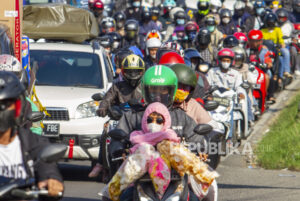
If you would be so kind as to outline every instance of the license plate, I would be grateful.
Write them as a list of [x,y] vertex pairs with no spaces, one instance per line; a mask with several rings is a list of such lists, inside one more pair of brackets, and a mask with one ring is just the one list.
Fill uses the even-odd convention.
[[46,136],[57,136],[59,135],[60,125],[58,124],[44,124],[43,135]]
[[230,100],[229,100],[226,98],[217,97],[213,97],[213,100],[217,102],[221,105],[227,107],[230,105]]

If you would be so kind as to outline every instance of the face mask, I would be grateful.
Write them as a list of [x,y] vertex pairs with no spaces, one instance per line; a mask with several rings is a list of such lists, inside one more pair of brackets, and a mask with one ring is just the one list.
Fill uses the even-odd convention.
[[213,32],[215,30],[215,26],[207,26],[207,29],[211,32]]
[[114,42],[113,45],[113,49],[117,49],[118,48],[120,43],[118,42]]
[[132,3],[133,7],[138,8],[136,7],[140,7],[140,2],[136,1],[134,3],[133,1],[133,5]]
[[154,123],[149,123],[151,124],[147,124],[148,129],[151,133],[160,132],[162,130],[163,126],[161,123],[161,125]]
[[117,29],[118,27],[119,29],[124,27],[124,23],[123,22],[119,22],[115,25],[117,25]]
[[228,24],[230,22],[230,18],[226,18],[228,17],[224,18],[223,17],[222,21],[224,24]]
[[185,24],[185,20],[183,19],[177,19],[176,22],[178,25],[184,25]]
[[231,65],[231,63],[223,62],[221,62],[221,65],[223,69],[229,69],[229,68]]
[[152,54],[154,55],[150,55],[151,58],[155,60],[156,58],[156,54]]
[[242,48],[244,48],[244,44],[241,43],[238,45]]
[[5,110],[0,112],[0,133],[4,133],[6,131],[10,128],[12,128],[15,124],[15,110]]
[[218,12],[217,8],[212,8],[211,11],[213,13],[217,13]]
[[262,16],[260,15],[264,12],[264,8],[257,8],[256,11],[257,15]]
[[186,100],[186,99],[190,93],[190,92],[179,89],[176,91],[176,92],[174,101],[178,103],[181,103]]

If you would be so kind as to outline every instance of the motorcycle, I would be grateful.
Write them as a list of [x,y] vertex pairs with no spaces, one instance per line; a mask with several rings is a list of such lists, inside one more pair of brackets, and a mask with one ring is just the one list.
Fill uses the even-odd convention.
[[240,99],[235,91],[226,89],[221,87],[212,93],[213,97],[213,100],[219,103],[219,107],[215,110],[210,112],[211,116],[214,120],[223,124],[225,128],[225,136],[222,142],[222,150],[225,155],[227,154],[226,145],[226,141],[229,139],[231,135],[233,146],[239,145],[242,139],[246,138],[250,135],[250,131],[248,126],[247,111],[247,104],[246,95],[244,99]]
[[[189,200],[191,196],[195,196],[189,188],[187,175],[180,177],[175,170],[172,169],[171,174],[171,181],[166,191],[160,200],[158,196],[153,187],[151,179],[147,173],[137,181],[134,184],[133,188],[133,192],[128,189],[125,192],[126,198],[130,196],[130,200],[137,201],[145,200],[150,201],[157,201],[164,200],[162,201],[183,200]],[[123,131],[118,129],[114,129],[108,133],[112,140],[108,152],[111,157],[111,161],[119,161],[122,163],[128,153],[128,143],[129,145],[128,135]],[[212,131],[211,125],[201,124],[195,127],[194,132],[199,135],[206,135]],[[103,201],[109,201],[109,199],[105,197],[101,197]]]
[[[35,178],[17,179],[13,179],[4,177],[0,177],[0,200],[6,200],[4,201],[15,200],[29,200],[38,199],[42,197],[47,197],[48,195],[48,190],[43,189],[39,189],[36,185],[36,183]],[[58,160],[64,156],[67,149],[67,146],[66,146],[62,144],[51,144],[47,146],[41,151],[41,152],[37,161],[36,164],[40,161],[46,162],[49,163],[58,161]],[[58,196],[62,198],[62,192],[60,192]]]

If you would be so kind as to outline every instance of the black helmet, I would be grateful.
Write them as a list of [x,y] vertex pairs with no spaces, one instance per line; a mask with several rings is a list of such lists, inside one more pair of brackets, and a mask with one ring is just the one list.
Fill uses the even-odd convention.
[[107,33],[115,31],[116,25],[115,20],[113,18],[109,17],[106,17],[102,19],[101,24],[101,28],[103,33]]
[[21,83],[19,79],[14,73],[6,71],[0,71],[0,100],[14,99],[18,99],[21,95],[23,95],[25,91],[25,87]]
[[105,48],[112,48],[113,40],[113,38],[109,35],[106,35],[102,36],[96,39],[98,40],[100,45]]
[[160,16],[160,8],[158,7],[152,7],[151,11],[151,15],[154,16]]
[[[191,90],[187,98],[185,99],[187,101],[192,97],[195,87],[196,89],[197,81],[197,77],[194,71],[188,66],[184,64],[175,64],[171,66],[171,68],[175,73],[177,77],[178,81],[178,88],[177,90],[181,88],[181,85],[188,86],[192,87],[191,88]],[[184,101],[184,100],[177,100],[177,102],[181,102]],[[177,94],[175,94],[175,102],[177,98],[178,99],[178,97],[176,97]]]
[[223,47],[226,48],[231,48],[235,47],[239,45],[239,41],[238,40],[235,36],[231,35],[229,35],[224,39],[223,43]]
[[217,23],[214,15],[207,15],[205,18],[205,25],[208,26],[216,26]]
[[222,8],[224,9],[221,9],[220,13],[220,17],[221,19],[227,17],[232,18],[232,14],[230,10],[226,8]]
[[133,19],[129,19],[131,20],[127,20],[125,24],[125,37],[129,39],[133,39],[137,36],[139,28],[139,24],[138,21],[137,21]]
[[126,16],[124,12],[120,11],[118,12],[116,12],[113,17],[115,19],[116,25],[118,29],[123,28],[126,20]]
[[115,50],[119,49],[121,44],[121,40],[122,38],[120,34],[116,32],[111,32],[106,35],[110,36],[113,40],[113,42],[112,46],[113,50]]
[[278,21],[281,25],[287,21],[288,19],[288,15],[289,15],[287,10],[284,8],[278,8],[280,9],[276,10],[276,14],[278,17]]
[[151,19],[151,14],[152,16],[151,11],[151,9],[147,7],[143,9],[142,10],[142,15],[141,13],[142,21],[147,22],[149,22]]
[[271,13],[267,14],[264,18],[264,25],[269,28],[275,27],[276,25],[276,23],[278,19],[277,20],[277,15],[273,13]]
[[294,0],[293,5],[293,10],[298,13],[300,13],[300,0]]
[[177,25],[184,25],[186,20],[186,15],[184,11],[179,11],[175,13],[174,16],[174,20]]
[[211,42],[211,36],[210,31],[206,28],[201,28],[198,33],[196,37],[196,41],[197,45],[206,46]]
[[127,48],[123,48],[116,52],[114,59],[115,64],[117,68],[121,68],[122,61],[128,56],[134,53],[129,49]]

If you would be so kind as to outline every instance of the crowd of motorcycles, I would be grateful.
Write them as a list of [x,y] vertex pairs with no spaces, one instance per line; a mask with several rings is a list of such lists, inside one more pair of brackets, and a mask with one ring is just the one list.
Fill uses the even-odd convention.
[[[222,37],[219,42],[214,48],[218,51],[212,53],[212,61],[207,61],[206,56],[198,46],[208,46],[211,42],[209,26],[217,27],[220,22],[216,19],[212,22],[204,17],[210,14],[220,17],[220,21],[228,16],[232,21],[232,14],[220,11],[225,7],[220,0],[199,0],[197,4],[198,10],[182,10],[174,0],[164,0],[160,6],[145,9],[141,7],[141,0],[132,0],[125,12],[114,10],[109,6],[104,7],[103,1],[97,0],[89,0],[89,8],[98,20],[101,34],[97,41],[104,47],[114,64],[117,82],[121,73],[121,65],[125,49],[144,58],[147,68],[157,64],[170,65],[183,62],[202,75],[206,75],[211,68],[219,65],[215,54],[221,49],[226,48],[242,47],[242,49],[247,49],[247,34],[240,25],[235,24],[236,33],[228,34],[222,33]],[[212,86],[204,92],[199,103],[209,112],[212,119],[220,124],[220,134],[211,138],[212,127],[204,124],[195,127],[194,132],[204,137],[203,154],[209,156],[203,160],[208,163],[215,170],[220,162],[220,157],[229,154],[231,148],[237,148],[243,140],[250,136],[254,122],[268,109],[269,105],[275,102],[268,93],[271,87],[271,93],[279,92],[292,82],[295,76],[284,76],[281,83],[274,75],[270,84],[266,79],[267,65],[256,58],[254,59],[246,52],[241,54],[244,58],[242,63],[248,63],[248,70],[256,74],[256,83],[250,83],[244,79],[241,86],[244,90],[244,98],[241,98],[238,92],[224,87]],[[101,163],[104,168],[103,172],[104,176],[102,182],[107,183],[117,171],[128,154],[129,143],[127,133],[115,128],[124,112],[132,110],[138,111],[143,109],[142,103],[137,99],[118,105],[110,106],[107,113],[109,120],[105,122],[100,144]],[[163,198],[159,199],[150,184],[151,180],[147,175],[137,181],[134,185],[134,197],[130,200],[189,200],[188,181],[187,177],[182,178],[172,171],[171,182]],[[0,187],[0,199],[9,193],[12,198],[35,199],[42,195],[47,195],[47,191],[34,188],[34,180],[22,180],[11,182],[7,185]],[[258,0],[254,1],[236,1],[234,11],[252,9],[252,15],[258,15],[259,8],[264,8],[265,15],[278,9],[286,2],[268,1]],[[41,154],[41,160],[49,162],[55,162],[64,155],[66,150],[66,146],[50,145]],[[274,74],[279,67],[281,55],[279,45],[265,41],[263,45],[268,47],[268,53],[273,65],[272,70]],[[300,40],[296,31],[300,30],[300,25],[295,22],[293,35],[282,37],[286,40],[290,39],[288,46],[293,46],[300,50]],[[176,52],[182,59],[171,58],[165,63],[158,59],[168,52]],[[286,21],[290,14],[300,12],[300,1],[295,0],[294,11],[286,9]],[[291,75],[297,72],[297,58],[291,60]],[[99,102],[105,99],[105,94],[93,94],[92,99]],[[144,20],[156,22],[154,28],[143,24]],[[252,96],[256,104],[249,106],[248,93]],[[210,144],[217,144],[216,152],[212,153]],[[163,16],[168,16],[163,24],[158,21]],[[179,192],[175,191],[180,184],[185,187]],[[29,121],[39,121],[41,117],[37,116]],[[249,119],[249,109],[253,114],[254,119]],[[168,33],[168,26],[173,26],[172,33]],[[198,37],[200,32],[204,33],[202,41]],[[156,49],[155,56],[151,55],[151,49]],[[103,8],[110,8],[105,11],[107,16],[103,16]],[[200,17],[201,22],[198,23],[196,15]],[[127,17],[125,13],[129,13],[131,17]],[[127,34],[134,36],[126,38]]]

